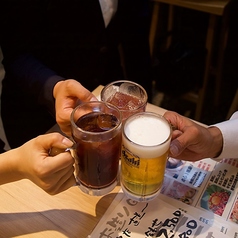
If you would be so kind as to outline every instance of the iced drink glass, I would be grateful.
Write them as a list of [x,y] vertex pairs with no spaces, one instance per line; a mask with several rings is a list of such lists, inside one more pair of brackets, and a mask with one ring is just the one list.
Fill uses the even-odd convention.
[[134,82],[125,80],[118,80],[120,81],[115,81],[111,83],[110,83],[103,88],[101,92],[101,100],[112,104],[118,107],[120,110],[122,114],[122,120],[125,121],[129,116],[139,112],[141,112],[145,111],[147,102],[148,100],[148,96],[146,90],[140,85]]
[[121,114],[117,107],[100,101],[94,101],[81,104],[74,109],[71,115],[72,136],[75,143],[74,155],[75,159],[75,170],[76,180],[82,191],[91,195],[100,196],[109,192],[116,186],[117,182],[120,155],[121,151],[121,141],[122,129]]
[[144,112],[136,114],[129,117],[124,123],[122,134],[121,172],[121,185],[124,192],[131,199],[138,201],[149,201],[156,197],[159,193],[163,182],[171,137],[171,126],[163,116],[149,112]]

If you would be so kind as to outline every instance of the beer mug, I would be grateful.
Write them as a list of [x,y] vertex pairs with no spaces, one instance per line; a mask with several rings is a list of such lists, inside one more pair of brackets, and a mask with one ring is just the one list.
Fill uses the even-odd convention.
[[100,101],[91,101],[79,105],[72,111],[71,118],[72,136],[75,143],[74,147],[75,167],[75,172],[76,180],[81,190],[87,194],[99,196],[103,195],[109,192],[117,185],[117,181],[119,165],[119,161],[121,150],[121,141],[122,129],[121,114],[117,107]]
[[172,132],[171,126],[164,117],[158,114],[149,112],[144,112],[136,114],[129,117],[124,123],[122,134],[121,172],[121,186],[125,194],[130,198],[137,201],[148,201],[154,199],[159,193],[162,186],[168,155]]

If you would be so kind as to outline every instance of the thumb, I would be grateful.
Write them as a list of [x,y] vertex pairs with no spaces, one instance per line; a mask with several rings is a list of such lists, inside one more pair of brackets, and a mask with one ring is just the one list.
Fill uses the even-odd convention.
[[[94,100],[98,101],[98,99],[87,89],[81,84],[78,82],[74,84],[73,83],[73,87],[70,87],[69,90],[71,90],[71,95],[75,96],[81,100],[82,101],[96,101]],[[71,80],[74,81],[76,80]]]
[[64,148],[71,147],[73,144],[73,142],[66,137],[57,132],[52,132],[54,133],[51,133],[39,136],[37,139],[38,139],[38,141],[37,143],[42,145],[45,149],[50,149],[54,147],[61,149],[66,149]]
[[176,139],[172,140],[170,146],[170,153],[172,157],[176,157],[180,155],[186,147],[181,142],[177,137]]

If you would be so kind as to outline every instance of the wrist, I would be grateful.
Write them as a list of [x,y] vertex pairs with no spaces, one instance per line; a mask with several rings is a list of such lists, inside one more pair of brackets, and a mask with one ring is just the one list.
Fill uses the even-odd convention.
[[53,97],[56,98],[57,92],[58,92],[61,85],[64,81],[60,81],[56,83],[53,89]]
[[20,169],[21,161],[18,148],[7,151],[7,152],[1,154],[0,175],[1,173],[0,180],[0,184],[2,184],[16,181],[24,178],[24,176]]
[[215,158],[217,157],[222,153],[223,147],[223,137],[221,132],[220,129],[214,126],[210,127],[208,129],[210,133],[212,140],[211,153],[210,152],[211,156],[209,157],[213,158]]
[[25,155],[22,156],[21,149],[21,147],[16,147],[18,148],[12,149],[10,151],[10,158],[12,171],[17,178],[17,180],[19,180],[25,178],[24,175],[24,169],[22,167],[24,164],[24,159]]

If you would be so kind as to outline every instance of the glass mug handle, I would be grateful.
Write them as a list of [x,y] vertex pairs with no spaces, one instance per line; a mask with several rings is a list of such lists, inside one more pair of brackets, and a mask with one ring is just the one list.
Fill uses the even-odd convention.
[[[52,147],[49,152],[50,157],[51,156],[55,156],[61,153],[65,152],[69,152],[74,159],[75,161],[75,154],[74,150],[75,148],[75,144],[72,145],[74,146],[64,149],[59,148],[55,147]],[[77,180],[76,178],[76,184],[73,186],[80,186],[80,184]]]

